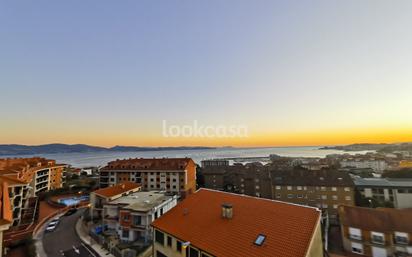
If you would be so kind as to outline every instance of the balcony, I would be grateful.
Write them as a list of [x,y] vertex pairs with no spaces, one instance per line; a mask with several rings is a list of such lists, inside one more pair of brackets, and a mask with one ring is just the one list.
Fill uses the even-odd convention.
[[404,237],[396,236],[394,240],[395,244],[404,245],[408,245],[409,243],[409,242],[408,238]]
[[105,215],[104,218],[106,220],[114,221],[118,221],[120,219],[118,218],[120,217],[116,216]]
[[362,236],[351,234],[349,234],[349,238],[351,239],[358,240],[362,240]]
[[372,240],[370,241],[374,244],[378,244],[383,245],[385,244],[385,241],[383,237],[376,236],[372,236]]

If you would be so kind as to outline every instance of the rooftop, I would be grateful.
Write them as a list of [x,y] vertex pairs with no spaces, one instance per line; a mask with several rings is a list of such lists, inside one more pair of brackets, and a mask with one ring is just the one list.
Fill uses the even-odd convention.
[[295,168],[293,169],[288,169],[276,170],[272,171],[272,177],[274,185],[295,185],[318,186],[355,186],[349,174],[345,172],[339,171],[332,169],[325,169],[314,171],[301,168]]
[[397,187],[395,188],[403,187],[412,188],[412,179],[405,179],[407,178],[399,179],[378,178],[363,178],[357,177],[353,179],[356,186],[360,186],[381,187]]
[[[183,241],[190,241],[192,245],[216,256],[243,256],[258,257],[271,256],[294,257],[305,256],[316,227],[320,218],[320,211],[315,208],[302,206],[276,201],[234,194],[206,189],[201,189],[189,196],[175,207],[153,222],[152,226],[169,234]],[[232,219],[222,218],[222,207],[223,203],[232,205],[233,211]],[[264,240],[258,240],[260,235],[264,236]]]
[[339,206],[339,212],[340,220],[343,225],[361,229],[370,231],[383,232],[390,232],[395,231],[412,233],[412,223],[410,222],[412,219],[412,209],[403,209],[381,208],[377,208],[377,209],[360,207],[350,206]]
[[132,182],[127,182],[129,181],[121,183],[120,183],[113,186],[99,189],[93,192],[94,193],[100,196],[106,197],[108,198],[113,197],[117,195],[120,195],[127,192],[132,191],[139,190],[141,186],[142,185]]
[[125,208],[130,210],[137,211],[146,212],[168,200],[174,197],[170,195],[166,195],[164,192],[154,191],[142,192],[135,192],[130,194],[126,196],[123,196],[109,203],[115,205],[119,204],[122,205],[126,205],[122,208]]
[[194,161],[190,158],[136,158],[134,159],[126,159],[113,161],[109,162],[107,166],[102,169],[105,170],[111,170],[126,169],[149,170],[184,170],[190,164],[195,165]]

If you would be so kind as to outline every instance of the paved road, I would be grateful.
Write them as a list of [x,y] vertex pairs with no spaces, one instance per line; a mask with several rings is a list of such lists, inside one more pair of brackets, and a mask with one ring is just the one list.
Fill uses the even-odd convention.
[[48,257],[60,257],[64,256],[71,257],[96,257],[97,255],[89,248],[81,242],[77,235],[75,230],[75,226],[76,222],[82,213],[82,211],[78,211],[78,212],[70,216],[61,216],[60,222],[55,231],[42,234],[42,241],[44,250]]

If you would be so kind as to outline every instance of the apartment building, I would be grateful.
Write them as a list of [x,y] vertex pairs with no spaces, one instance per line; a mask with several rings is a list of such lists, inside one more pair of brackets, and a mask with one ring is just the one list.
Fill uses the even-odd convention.
[[251,163],[243,165],[239,163],[232,165],[224,165],[220,166],[216,165],[203,167],[202,171],[205,181],[205,187],[212,189],[231,192],[270,199],[272,198],[272,192],[270,174],[266,166],[259,163]]
[[369,168],[373,170],[374,172],[379,173],[384,173],[382,172],[388,169],[388,164],[386,160],[382,158],[362,157],[350,157],[342,160],[340,162],[341,167],[349,167],[361,169],[365,169]]
[[358,254],[364,256],[380,257],[395,256],[412,256],[412,209],[394,209],[380,208],[376,209],[350,206],[339,206],[339,213],[343,244],[345,250],[349,253]]
[[166,214],[152,223],[154,230],[153,257],[206,257],[219,256],[278,257],[323,256],[323,251],[320,222],[321,214],[317,208],[301,206],[265,199],[206,189],[201,189],[189,196]]
[[195,191],[196,189],[196,166],[193,160],[189,158],[155,158],[151,159],[138,158],[134,159],[126,159],[109,162],[108,165],[100,170],[100,186],[105,187],[128,181],[135,182],[141,184],[143,190],[160,190],[177,194],[179,194],[183,197]]
[[3,232],[9,229],[12,224],[12,216],[10,202],[9,195],[8,191],[9,191],[7,182],[3,181],[0,181],[0,257],[2,257],[4,252],[3,245]]
[[92,218],[102,219],[104,215],[103,214],[103,206],[108,203],[126,195],[137,192],[141,190],[141,185],[133,182],[125,181],[125,182],[117,184],[113,186],[102,188],[90,193],[90,198],[91,212]]
[[229,166],[229,160],[221,159],[212,159],[208,160],[202,160],[201,163],[202,168],[214,166]]
[[270,171],[273,185],[273,195],[275,200],[316,207],[321,209],[326,213],[327,213],[332,223],[337,223],[338,206],[342,204],[349,205],[354,205],[355,201],[354,197],[355,195],[354,184],[350,176],[346,173],[331,169],[325,169],[317,171],[308,170],[296,167],[295,168],[275,170]]
[[58,188],[63,186],[65,174],[64,175],[65,164],[57,164],[55,160],[50,160],[38,157],[31,158],[18,158],[0,159],[0,180],[7,182],[11,202],[11,206],[13,221],[13,226],[22,225],[22,219],[24,212],[31,208],[31,205],[29,205],[30,199],[35,198],[39,193]]
[[412,179],[373,178],[365,178],[355,177],[354,182],[356,189],[362,197],[367,198],[373,198],[381,202],[391,202],[394,208],[412,208]]
[[145,245],[151,243],[153,234],[151,224],[156,219],[160,217],[167,212],[177,204],[177,196],[163,193],[158,191],[138,191],[118,198],[103,205],[103,222],[106,232],[111,230],[116,232],[120,241],[126,243],[139,243]]

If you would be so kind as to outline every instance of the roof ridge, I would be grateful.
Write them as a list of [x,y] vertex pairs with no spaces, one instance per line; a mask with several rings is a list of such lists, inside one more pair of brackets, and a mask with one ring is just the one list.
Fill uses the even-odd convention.
[[319,212],[319,213],[321,212],[319,209],[319,208],[311,206],[301,205],[293,203],[287,202],[271,199],[257,197],[243,194],[239,194],[230,192],[221,191],[213,189],[207,188],[199,188],[199,189],[195,191],[198,192],[201,190],[216,192],[226,194],[228,194],[240,197],[245,197],[259,200],[272,202],[274,203],[278,203],[282,204],[295,206],[304,208],[308,208],[313,209]]

